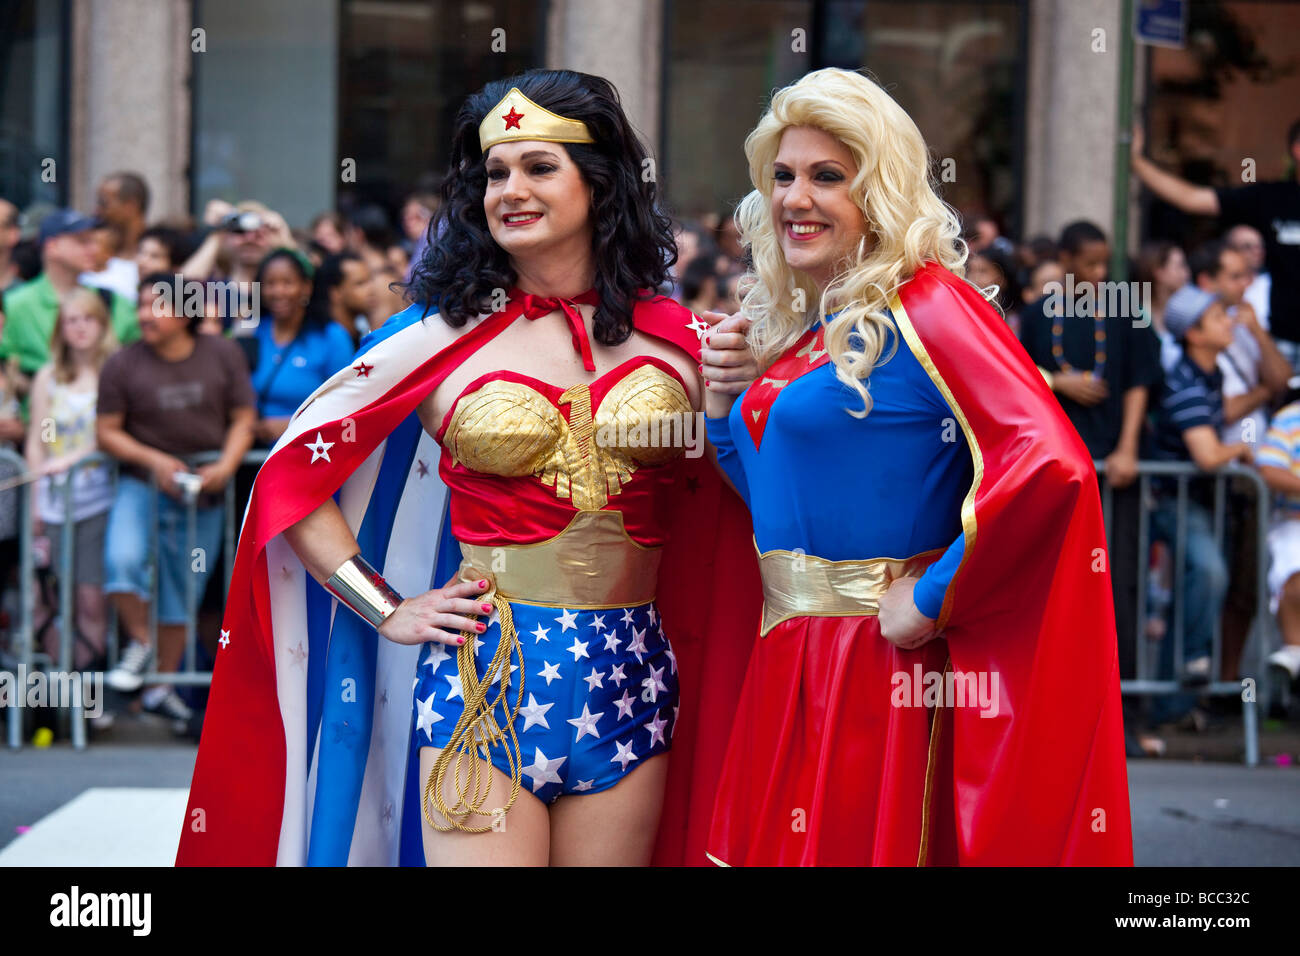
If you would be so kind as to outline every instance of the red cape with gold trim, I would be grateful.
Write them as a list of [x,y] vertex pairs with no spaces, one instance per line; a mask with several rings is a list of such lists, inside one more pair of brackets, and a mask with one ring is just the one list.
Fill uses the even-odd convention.
[[[456,338],[435,313],[422,321],[419,304],[400,313],[367,339],[352,366],[338,371],[299,408],[258,475],[242,526],[209,701],[177,858],[177,865],[421,865],[418,759],[411,695],[420,649],[386,642],[309,578],[282,532],[334,495],[366,558],[402,593],[416,593],[445,582],[460,559],[446,519],[446,491],[437,476],[438,447],[420,426],[414,409],[456,366],[518,317],[522,306],[515,302]],[[660,573],[658,600],[678,661],[681,697],[655,862],[707,864],[703,845],[727,734],[762,603],[748,514],[705,457],[686,459],[672,510],[673,526]],[[661,296],[635,306],[634,326],[699,358],[700,322],[686,310]]]
[[948,646],[954,671],[997,673],[1003,691],[999,716],[981,717],[978,708],[948,708],[939,732],[929,861],[967,864],[1132,865],[1132,842],[1111,583],[1097,479],[1086,447],[1005,322],[970,284],[930,262],[900,289],[890,306],[897,326],[957,416],[974,458],[974,481],[963,507],[964,556],[949,586],[937,624]]

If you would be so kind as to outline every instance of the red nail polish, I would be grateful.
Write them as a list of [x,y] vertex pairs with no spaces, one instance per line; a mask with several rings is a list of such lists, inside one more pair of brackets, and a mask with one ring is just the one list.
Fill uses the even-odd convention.
[[711,387],[711,385],[707,380],[705,383],[706,388]]
[[480,605],[484,612],[490,612],[492,608],[491,604],[484,603]]
[[487,583],[486,579],[485,579],[478,581],[478,586],[481,587],[486,587]]
[[476,628],[480,633],[486,631],[486,626],[483,622],[479,622],[476,624]]
[[464,641],[464,637],[458,637],[456,643],[459,645],[463,645]]

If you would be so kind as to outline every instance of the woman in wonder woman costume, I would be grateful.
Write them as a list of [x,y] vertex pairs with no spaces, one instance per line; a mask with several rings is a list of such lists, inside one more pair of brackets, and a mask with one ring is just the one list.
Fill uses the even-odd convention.
[[[963,280],[958,221],[933,190],[926,146],[915,124],[880,87],[857,73],[826,68],[778,92],[745,146],[754,188],[735,214],[754,266],[742,307],[762,375],[724,415],[710,406],[708,432],[721,464],[752,510],[764,595],[760,640],[751,658],[719,788],[707,851],[719,864],[1132,864],[1131,840],[1111,595],[1096,480],[1086,450],[1015,338],[978,290]],[[735,334],[716,337],[703,353],[711,367],[734,345]]]
[[[694,427],[704,391],[699,350],[708,325],[653,291],[664,283],[673,243],[642,148],[606,80],[569,71],[536,71],[490,84],[466,101],[455,123],[443,214],[408,292],[414,304],[367,339],[353,366],[339,371],[301,407],[259,475],[244,523],[179,863],[623,864],[701,862],[716,775],[760,601],[744,506],[716,479]],[[746,361],[730,355],[715,373],[718,394],[744,389]],[[715,607],[708,590],[720,574],[735,583],[743,610]]]

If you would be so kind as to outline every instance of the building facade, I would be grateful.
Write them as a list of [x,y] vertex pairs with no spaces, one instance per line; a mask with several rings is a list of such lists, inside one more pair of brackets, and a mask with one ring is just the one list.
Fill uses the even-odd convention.
[[[822,65],[867,69],[911,113],[931,145],[944,196],[960,211],[992,214],[1013,235],[1055,234],[1067,221],[1085,217],[1112,229],[1124,63],[1120,0],[324,0],[0,0],[0,192],[25,208],[36,202],[91,207],[96,182],[109,171],[128,168],[144,175],[155,192],[151,219],[199,216],[208,199],[260,199],[297,226],[344,201],[376,201],[391,208],[445,167],[447,130],[463,97],[490,79],[539,65],[603,74],[616,84],[630,117],[653,149],[668,205],[679,215],[724,214],[749,188],[741,145],[773,90]],[[1172,51],[1137,45],[1131,55],[1134,101],[1147,103],[1167,160],[1200,150],[1209,180],[1235,166],[1234,147],[1210,148],[1214,117],[1237,117],[1236,129],[1262,158],[1260,178],[1283,172],[1263,144],[1282,137],[1281,105],[1300,101],[1286,71],[1249,70],[1219,87],[1209,113],[1170,77],[1197,66],[1194,44]],[[1283,62],[1285,38],[1300,28],[1293,6],[1252,0],[1209,0],[1191,5],[1191,35],[1208,23],[1212,42],[1225,23],[1255,41],[1265,61]],[[1200,137],[1168,133],[1169,114],[1204,113]]]

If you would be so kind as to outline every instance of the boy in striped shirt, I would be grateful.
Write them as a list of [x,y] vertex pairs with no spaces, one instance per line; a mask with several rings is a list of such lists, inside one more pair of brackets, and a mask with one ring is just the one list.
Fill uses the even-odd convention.
[[1270,666],[1284,672],[1289,681],[1300,679],[1300,394],[1292,393],[1293,400],[1276,413],[1256,456],[1261,477],[1276,494],[1273,520],[1268,540],[1271,560],[1268,578],[1271,611],[1277,615],[1284,646],[1268,657]]

